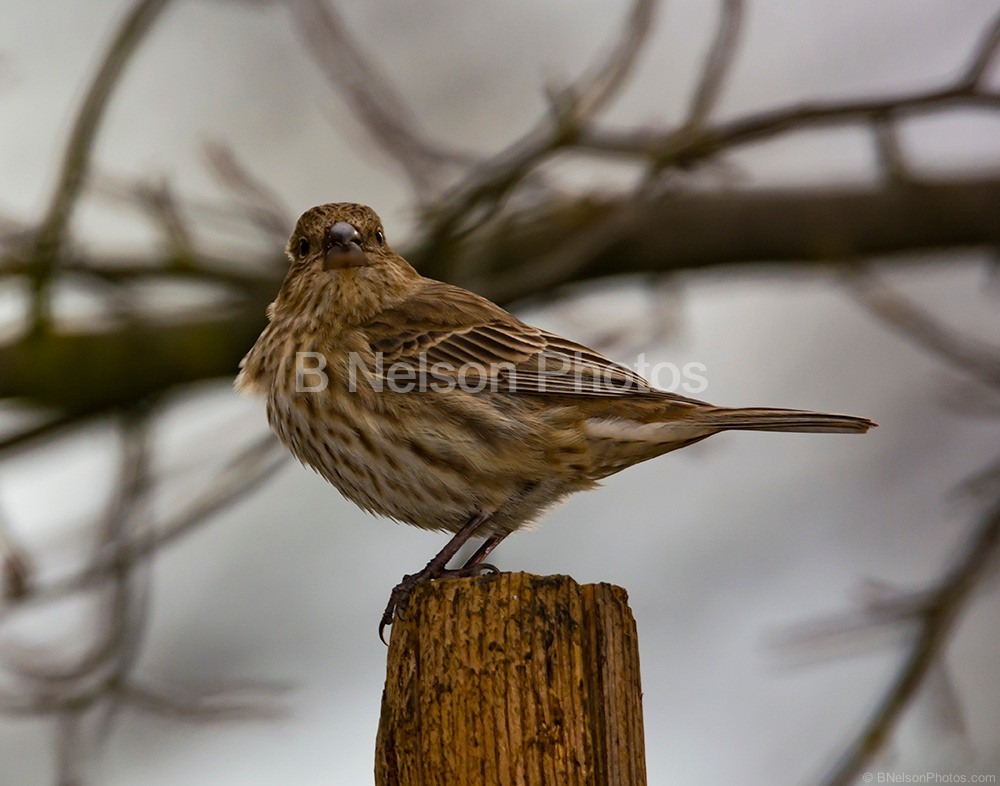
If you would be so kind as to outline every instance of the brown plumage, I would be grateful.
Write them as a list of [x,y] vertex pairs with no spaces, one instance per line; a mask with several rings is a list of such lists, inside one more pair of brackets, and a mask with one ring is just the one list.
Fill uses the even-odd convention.
[[[640,376],[581,345],[526,324],[488,300],[463,289],[422,277],[386,243],[380,218],[369,208],[347,202],[317,206],[300,217],[286,249],[292,264],[277,297],[268,310],[269,324],[241,364],[236,389],[265,397],[270,426],[290,451],[363,509],[423,528],[453,531],[457,535],[427,567],[397,586],[382,625],[391,623],[393,611],[419,581],[483,568],[482,560],[505,535],[530,523],[557,501],[627,467],[727,430],[863,433],[875,424],[865,418],[785,409],[727,409],[656,389]],[[473,534],[488,538],[463,570],[446,571],[446,563]],[[322,365],[321,374],[296,374]]]

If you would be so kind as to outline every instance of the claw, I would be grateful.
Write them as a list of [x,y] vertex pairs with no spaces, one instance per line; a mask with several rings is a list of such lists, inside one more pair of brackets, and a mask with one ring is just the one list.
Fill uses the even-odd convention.
[[419,584],[433,579],[437,576],[423,571],[419,573],[404,575],[400,583],[395,586],[391,592],[388,603],[383,613],[379,626],[379,636],[383,643],[387,645],[384,636],[384,629],[392,624],[397,619],[403,619],[402,614],[407,604],[410,594]]
[[500,573],[499,568],[486,562],[455,569],[445,569],[423,570],[418,573],[405,575],[399,584],[392,589],[389,600],[381,619],[379,626],[379,639],[388,646],[384,636],[385,628],[392,625],[395,620],[404,620],[403,614],[406,609],[411,594],[421,584],[441,578],[456,578],[480,575],[484,573]]
[[465,567],[451,570],[447,569],[447,564],[455,555],[462,546],[489,518],[490,514],[479,510],[471,517],[436,556],[418,573],[405,575],[401,581],[391,591],[389,601],[379,624],[379,638],[385,644],[384,629],[393,624],[395,619],[402,619],[401,612],[405,609],[408,600],[414,589],[421,584],[438,578],[477,575],[484,569],[498,572],[494,566],[481,564],[481,561],[504,536],[490,536]]

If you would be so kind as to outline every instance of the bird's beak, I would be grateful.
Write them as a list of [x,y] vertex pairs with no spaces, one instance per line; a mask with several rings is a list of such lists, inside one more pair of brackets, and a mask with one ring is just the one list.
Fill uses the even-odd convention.
[[370,263],[367,256],[361,247],[362,237],[356,228],[349,223],[341,221],[334,224],[328,228],[324,236],[324,253],[323,266],[325,270],[341,269],[364,266]]

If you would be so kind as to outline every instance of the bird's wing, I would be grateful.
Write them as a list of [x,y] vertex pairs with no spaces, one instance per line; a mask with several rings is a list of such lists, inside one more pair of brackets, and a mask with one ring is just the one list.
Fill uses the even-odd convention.
[[436,378],[459,378],[474,387],[485,374],[492,389],[503,392],[539,395],[620,396],[641,394],[670,395],[655,389],[640,375],[584,346],[523,323],[493,303],[471,292],[439,282],[429,282],[400,305],[383,312],[362,327],[374,352],[380,353],[383,371],[396,364],[419,369]]

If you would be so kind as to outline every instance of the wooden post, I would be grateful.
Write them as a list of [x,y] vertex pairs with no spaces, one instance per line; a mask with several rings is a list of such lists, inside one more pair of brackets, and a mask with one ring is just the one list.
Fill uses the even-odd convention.
[[646,786],[637,632],[624,589],[607,584],[580,585],[568,577],[512,573],[431,582],[413,593],[402,619],[393,623],[376,749],[375,784],[381,786]]

